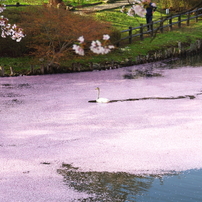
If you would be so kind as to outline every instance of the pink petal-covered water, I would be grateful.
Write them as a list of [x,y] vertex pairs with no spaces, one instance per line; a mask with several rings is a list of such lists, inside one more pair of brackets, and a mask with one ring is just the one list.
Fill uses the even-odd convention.
[[[0,201],[12,201],[11,198],[15,197],[17,201],[69,201],[85,194],[75,192],[62,185],[62,178],[55,172],[64,163],[71,164],[83,171],[95,171],[126,172],[136,174],[152,174],[167,173],[171,171],[182,171],[202,168],[202,94],[202,67],[190,67],[174,69],[156,69],[162,76],[158,77],[131,79],[124,79],[124,75],[138,67],[129,67],[115,70],[69,74],[22,77],[0,78],[0,169]],[[101,97],[105,97],[111,100],[121,100],[121,101],[103,104],[87,102],[91,100],[96,100],[97,96],[96,86],[101,88]],[[155,98],[150,99],[131,101],[123,101],[123,100],[149,97]],[[157,98],[176,98],[182,95],[182,99],[154,99]],[[187,95],[195,96],[195,99],[190,99]],[[152,64],[139,66],[142,68]]]

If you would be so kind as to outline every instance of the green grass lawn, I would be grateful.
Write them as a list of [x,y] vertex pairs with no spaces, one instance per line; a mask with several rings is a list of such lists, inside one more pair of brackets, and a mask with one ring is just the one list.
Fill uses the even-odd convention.
[[[200,18],[198,23],[195,23],[195,19],[191,20],[190,22],[190,26],[186,26],[186,21],[182,23],[182,28],[178,28],[178,24],[173,26],[173,31],[169,31],[168,27],[164,29],[164,33],[160,34],[158,30],[157,35],[149,46],[153,49],[155,45],[154,46],[151,44],[158,44],[155,46],[160,47],[163,45],[174,45],[179,41],[186,42],[189,38],[189,41],[193,41],[197,39],[202,37],[201,33],[202,29],[201,30],[202,22],[202,18]],[[125,14],[120,12],[120,9],[116,9],[109,11],[105,11],[96,13],[96,18],[100,20],[111,22],[114,27],[120,31],[129,29],[129,27],[137,27],[141,25],[139,24],[146,24],[145,19],[146,18],[136,17],[131,17]],[[153,17],[153,21],[157,21],[166,16],[166,15],[163,10],[160,12],[156,11]],[[133,40],[135,44],[140,44],[138,43],[144,44],[149,42],[142,41],[138,41],[140,40],[137,39]],[[152,39],[151,38],[148,34],[147,37],[146,41],[150,41]],[[122,33],[122,37],[126,36],[128,35],[127,31],[126,33]],[[177,17],[173,19],[173,22],[175,22],[179,19]],[[185,15],[181,18],[184,19],[188,17]],[[167,21],[166,22],[165,20],[164,25],[166,25]],[[156,26],[156,27],[159,26],[159,22]],[[133,34],[135,34],[135,31],[133,31]],[[133,46],[133,44],[130,45]]]
[[[133,17],[126,15],[128,14],[122,13],[120,12],[120,8],[116,9],[115,9],[107,11],[103,11],[96,13],[96,18],[100,20],[107,21],[111,22],[115,28],[116,28],[121,31],[124,30],[128,29],[130,27],[136,27],[140,25],[142,22],[142,24],[146,24],[146,19],[137,16]],[[166,15],[164,14],[159,12],[155,12],[154,15],[153,20],[155,21],[159,19],[164,16]]]
[[[50,2],[47,0],[0,0],[0,3],[7,5],[16,5],[16,3],[20,3],[22,5],[44,5],[42,4]],[[66,4],[72,3],[70,4],[79,5],[91,3],[95,3],[101,1],[99,0],[64,0],[62,1]]]
[[48,3],[48,0],[0,0],[0,2],[6,5],[16,5],[14,4],[19,3],[23,5],[29,5],[27,4],[32,5],[42,5],[44,3]]

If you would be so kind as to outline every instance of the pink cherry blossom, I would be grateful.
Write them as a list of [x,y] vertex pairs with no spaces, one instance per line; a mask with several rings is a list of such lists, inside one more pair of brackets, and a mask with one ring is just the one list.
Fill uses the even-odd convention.
[[1,36],[2,38],[6,38],[5,32],[3,31],[2,30]]
[[84,42],[84,37],[82,36],[81,35],[78,39],[78,40],[80,43],[80,44]]
[[[97,40],[92,41],[90,47],[89,47],[92,52],[96,54],[108,54],[111,50],[115,48],[113,45],[108,45],[109,41],[108,41],[110,38],[110,36],[106,34],[107,35],[103,35],[103,43],[102,45],[101,41]],[[75,53],[80,55],[83,56],[84,56],[84,51],[83,46],[86,44],[82,44],[84,41],[84,37],[82,36],[78,38],[78,41],[81,43],[78,45],[74,44],[73,46],[73,50],[75,50]]]
[[116,48],[112,45],[107,46],[102,46],[101,42],[98,40],[94,41],[92,41],[90,48],[90,49],[93,53],[100,54],[107,54],[112,50],[110,49]]
[[4,11],[5,9],[5,5],[1,5],[0,3],[0,13]]
[[109,40],[110,38],[110,36],[106,34],[107,35],[103,35],[103,40]]
[[[1,35],[2,38],[6,38],[6,36],[10,36],[13,40],[16,40],[16,42],[20,42],[23,37],[25,37],[24,32],[23,34],[23,29],[19,28],[18,28],[16,24],[12,25],[8,23],[8,19],[3,16],[1,16],[0,19],[0,27],[2,32]],[[0,5],[0,14],[5,8],[5,6],[4,5]]]
[[14,40],[16,40],[16,42],[20,42],[23,37],[24,37],[23,30],[20,28],[16,28],[18,27],[14,28],[17,30],[15,31],[14,31],[11,38]]
[[[144,2],[146,2],[146,0],[134,0],[133,4],[135,4],[128,10],[127,15],[133,17],[134,17],[135,14],[141,17],[145,17],[146,13],[146,9],[142,6],[144,6]],[[124,7],[121,8],[123,9],[119,10],[124,13],[126,12],[126,8]]]
[[130,8],[127,13],[128,16],[134,17],[135,12],[133,8]]
[[140,5],[133,5],[133,7],[132,7],[135,13],[136,14],[141,17],[145,17],[146,13],[146,10]]
[[75,50],[75,52],[79,55],[84,56],[84,51],[82,47],[78,45],[73,44],[75,45],[73,45],[73,50]]

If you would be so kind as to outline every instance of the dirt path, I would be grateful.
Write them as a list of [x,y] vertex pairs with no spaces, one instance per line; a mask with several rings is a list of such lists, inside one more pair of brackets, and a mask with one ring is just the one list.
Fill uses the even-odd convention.
[[128,5],[128,1],[126,0],[119,0],[121,1],[117,1],[114,3],[104,3],[93,6],[86,7],[82,8],[77,8],[76,11],[91,12],[95,12],[104,10],[108,10],[116,8],[120,8],[125,5]]

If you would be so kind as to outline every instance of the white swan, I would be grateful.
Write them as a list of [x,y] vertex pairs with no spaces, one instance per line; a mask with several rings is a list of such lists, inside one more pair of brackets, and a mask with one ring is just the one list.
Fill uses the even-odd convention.
[[110,100],[106,98],[102,98],[98,97],[100,96],[100,88],[98,87],[94,90],[98,90],[98,96],[96,100],[96,102],[101,103],[108,103]]

